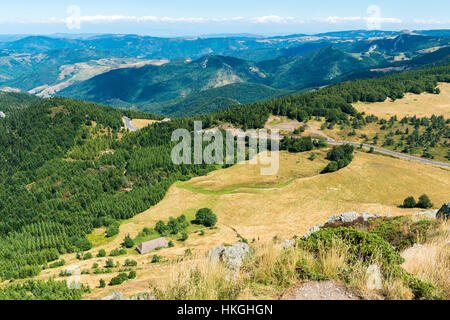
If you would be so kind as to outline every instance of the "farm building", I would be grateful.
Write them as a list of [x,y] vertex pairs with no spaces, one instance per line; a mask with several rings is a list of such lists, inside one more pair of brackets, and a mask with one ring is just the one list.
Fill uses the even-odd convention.
[[169,246],[169,242],[164,238],[160,238],[145,242],[144,242],[137,246],[137,250],[140,254],[144,254],[152,251],[158,248],[165,248]]

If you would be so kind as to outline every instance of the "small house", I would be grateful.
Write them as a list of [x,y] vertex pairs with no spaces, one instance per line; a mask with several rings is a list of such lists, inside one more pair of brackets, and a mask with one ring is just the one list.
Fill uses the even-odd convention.
[[159,248],[166,248],[169,246],[169,242],[164,238],[160,238],[145,242],[144,242],[138,245],[136,249],[140,254],[144,254],[152,251]]
[[0,111],[0,118],[5,118],[6,116],[4,112]]

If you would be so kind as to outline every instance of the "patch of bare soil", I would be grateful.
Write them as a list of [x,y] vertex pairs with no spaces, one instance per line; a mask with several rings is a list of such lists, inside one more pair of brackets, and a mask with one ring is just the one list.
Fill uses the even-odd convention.
[[281,300],[362,300],[363,298],[343,285],[338,284],[331,281],[327,281],[321,282],[312,281],[303,284],[286,294],[281,297]]

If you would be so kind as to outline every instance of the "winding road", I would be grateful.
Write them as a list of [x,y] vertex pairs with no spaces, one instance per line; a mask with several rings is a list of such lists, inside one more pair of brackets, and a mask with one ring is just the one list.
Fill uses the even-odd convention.
[[[362,144],[363,147],[368,148],[372,148],[375,150],[392,155],[410,160],[419,161],[423,163],[437,165],[446,167],[450,167],[450,164],[421,158],[401,153],[378,147],[366,144]],[[347,144],[359,147],[361,143],[350,142],[346,141],[338,141],[326,135],[316,126],[310,124],[306,124],[311,130],[313,132],[317,135],[327,139],[328,144],[343,145]]]
[[[385,153],[409,160],[418,161],[427,164],[442,166],[450,168],[450,164],[421,158],[405,154],[374,146],[366,144],[361,144],[366,148],[372,148],[377,151]],[[326,139],[329,144],[342,145],[348,144],[359,147],[361,143],[350,142],[346,141],[338,141],[326,135],[315,125],[307,124],[307,125],[311,130],[311,132],[318,136]],[[126,128],[131,131],[135,131],[140,130],[131,124],[131,120],[127,117],[122,117]]]
[[131,124],[131,119],[127,117],[123,117],[122,119],[123,119],[125,126],[125,128],[131,131],[136,131],[139,129],[135,127]]

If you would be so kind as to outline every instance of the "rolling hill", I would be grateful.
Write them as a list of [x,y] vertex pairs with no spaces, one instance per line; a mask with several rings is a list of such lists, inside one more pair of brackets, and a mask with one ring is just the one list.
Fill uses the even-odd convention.
[[[360,60],[333,47],[326,47],[301,56],[287,56],[273,60],[256,63],[236,58],[211,55],[192,61],[176,61],[160,66],[149,66],[116,70],[92,78],[61,91],[63,96],[93,101],[106,104],[114,102],[116,106],[123,102],[123,106],[134,105],[138,108],[155,112],[165,112],[170,116],[184,107],[187,115],[195,114],[186,108],[196,103],[205,104],[212,103],[211,111],[224,108],[232,104],[253,102],[282,95],[292,90],[299,91],[306,88],[322,86],[333,82],[335,78],[376,65],[376,61],[365,59]],[[209,111],[202,106],[196,105],[195,109]],[[217,90],[221,87],[225,89]]]

